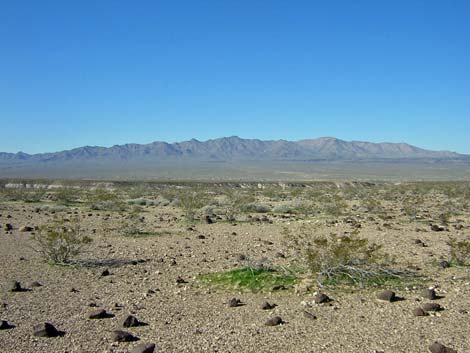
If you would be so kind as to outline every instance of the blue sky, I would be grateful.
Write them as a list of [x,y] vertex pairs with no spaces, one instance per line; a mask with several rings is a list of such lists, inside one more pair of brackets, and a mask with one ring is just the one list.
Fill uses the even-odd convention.
[[69,1],[28,0],[14,1],[0,0],[0,122],[3,132],[0,141],[0,151],[29,153],[61,150],[86,145],[109,146],[128,142],[145,143],[160,140],[173,142],[194,138],[202,140],[233,135],[248,138],[293,140],[329,136],[350,140],[405,142],[431,149],[446,149],[470,154],[470,1],[394,0],[335,0],[329,1],[225,0],[157,1],[91,0]]

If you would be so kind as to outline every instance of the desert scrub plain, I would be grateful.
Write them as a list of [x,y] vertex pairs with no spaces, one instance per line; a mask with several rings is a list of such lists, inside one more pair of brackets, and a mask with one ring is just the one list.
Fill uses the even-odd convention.
[[365,182],[259,183],[206,183],[84,182],[33,180],[2,180],[0,187],[0,352],[360,352],[470,352],[470,182],[369,183]]

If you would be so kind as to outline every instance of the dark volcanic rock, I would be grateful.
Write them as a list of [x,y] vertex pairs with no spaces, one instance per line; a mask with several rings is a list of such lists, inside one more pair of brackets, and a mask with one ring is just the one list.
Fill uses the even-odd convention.
[[397,298],[395,292],[388,290],[384,290],[377,295],[377,299],[384,301],[392,302],[396,300]]
[[426,316],[428,315],[427,312],[426,312],[421,308],[415,308],[413,311],[413,315],[418,317],[422,316]]
[[24,287],[23,289],[20,282],[15,280],[12,280],[8,285],[7,290],[11,292],[20,292],[25,291]]
[[212,224],[213,222],[213,221],[210,216],[207,215],[202,218],[202,222],[208,224]]
[[422,290],[420,294],[423,297],[427,299],[433,300],[437,299],[437,296],[434,288],[428,288],[423,290]]
[[275,326],[283,324],[285,322],[279,316],[275,316],[275,317],[268,319],[265,323],[266,326]]
[[176,283],[179,284],[184,284],[189,283],[180,276],[178,276],[176,280]]
[[319,293],[315,295],[314,298],[315,303],[318,304],[326,303],[331,301],[331,298],[330,298],[326,295],[322,293]]
[[107,310],[101,309],[95,309],[88,314],[88,318],[91,319],[102,319],[111,317],[113,316],[105,311]]
[[448,268],[450,267],[450,263],[449,262],[444,260],[445,261],[441,261],[439,264],[440,267],[444,269]]
[[151,343],[141,343],[133,348],[131,352],[132,353],[153,353],[155,349],[155,344]]
[[241,300],[236,298],[231,298],[233,299],[230,299],[228,303],[229,307],[237,307],[242,305],[242,304]]
[[4,330],[13,328],[14,327],[7,322],[9,321],[4,320],[0,320],[0,330]]
[[438,304],[436,303],[426,303],[422,305],[422,309],[427,312],[432,311],[440,311],[444,309]]
[[432,353],[457,353],[457,351],[451,348],[445,346],[437,342],[435,342],[429,346],[429,351]]
[[122,326],[126,328],[140,326],[141,324],[141,323],[136,317],[132,315],[128,315],[122,322]]
[[270,310],[276,307],[276,304],[270,304],[270,303],[266,301],[261,305],[261,309],[264,310]]
[[56,337],[62,334],[61,333],[61,332],[56,329],[52,324],[46,322],[46,323],[39,324],[34,326],[33,328],[33,332],[34,336],[41,337]]
[[129,342],[138,340],[138,338],[129,332],[121,330],[114,330],[112,334],[112,340],[116,342]]

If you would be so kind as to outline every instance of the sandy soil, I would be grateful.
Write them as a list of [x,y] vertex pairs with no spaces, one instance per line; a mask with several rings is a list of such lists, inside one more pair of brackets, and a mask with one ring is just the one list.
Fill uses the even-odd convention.
[[[182,219],[180,210],[169,207],[144,208],[145,222],[158,231],[167,231],[158,236],[135,238],[119,236],[116,232],[121,216],[117,213],[76,209],[82,225],[95,240],[83,257],[91,262],[88,267],[50,266],[31,247],[30,232],[21,232],[19,227],[41,225],[51,219],[52,215],[34,210],[34,204],[6,203],[1,211],[0,252],[0,319],[7,320],[14,328],[0,331],[0,352],[130,352],[135,345],[144,342],[155,343],[159,352],[385,352],[389,353],[428,352],[429,344],[438,341],[461,352],[470,352],[470,273],[466,267],[440,269],[437,263],[448,254],[445,242],[449,233],[462,238],[469,234],[468,216],[459,217],[464,228],[456,231],[451,224],[445,232],[432,232],[426,222],[405,222],[397,207],[390,220],[371,219],[366,215],[357,215],[362,227],[361,235],[383,245],[385,251],[397,256],[402,266],[418,266],[423,277],[431,277],[410,288],[393,288],[404,300],[391,303],[377,300],[376,296],[380,289],[321,289],[334,300],[326,304],[312,304],[313,293],[296,294],[293,289],[255,293],[216,289],[200,283],[196,277],[200,274],[229,270],[241,265],[237,255],[243,254],[253,259],[268,257],[276,263],[285,263],[288,259],[277,258],[275,254],[283,250],[281,230],[284,225],[294,230],[302,224],[315,221],[269,215],[272,222],[239,222],[234,225],[220,221],[213,224],[197,223],[191,231]],[[411,311],[427,300],[419,297],[420,290],[432,284],[443,298],[436,300],[445,310],[425,317],[414,317]],[[127,329],[141,340],[129,343],[112,342],[112,330],[122,329],[120,322],[130,312],[147,325]],[[65,333],[62,337],[42,338],[33,336],[32,326],[47,321]],[[91,321],[87,316],[95,306],[105,309],[115,317]],[[10,280],[18,280],[29,291],[13,292],[7,291]],[[266,326],[265,321],[274,316],[279,316],[286,322],[279,326]],[[278,305],[274,310],[261,310],[260,305],[267,300]],[[239,298],[244,305],[230,308],[227,303],[233,297]],[[321,219],[321,231],[329,232],[336,227]],[[12,223],[14,230],[6,232],[2,229],[5,223]],[[428,247],[422,247],[413,242],[420,238]],[[111,272],[109,276],[100,276],[106,268]],[[305,316],[304,311],[312,313],[316,319]],[[33,281],[41,283],[40,287],[31,287]],[[188,283],[176,283],[179,276]],[[202,233],[206,239],[198,238]]]

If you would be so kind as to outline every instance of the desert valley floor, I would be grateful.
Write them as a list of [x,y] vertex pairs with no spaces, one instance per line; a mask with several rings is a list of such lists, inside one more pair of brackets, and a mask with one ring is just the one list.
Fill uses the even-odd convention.
[[[2,188],[3,198],[0,204],[0,316],[5,329],[0,329],[0,352],[143,352],[141,343],[155,343],[155,352],[363,352],[409,353],[429,352],[430,346],[436,341],[459,352],[470,352],[470,268],[465,264],[455,265],[451,258],[448,240],[452,237],[464,243],[470,239],[470,185],[466,183],[411,183],[407,184],[325,183],[302,185],[203,185],[194,189],[207,205],[190,210],[178,203],[179,192],[194,190],[192,185],[127,186],[123,187],[109,183],[103,187],[93,184],[71,188],[80,195],[64,202],[59,188],[44,189],[36,200],[27,199],[28,189]],[[295,234],[306,229],[317,235],[347,237],[353,234],[381,246],[381,252],[394,258],[394,267],[411,274],[397,280],[365,285],[342,283],[321,284],[303,269],[295,253],[286,243],[286,233]],[[93,241],[68,265],[49,264],[41,255],[32,237],[41,233],[41,226],[49,223],[55,218],[61,218],[65,225],[75,221]],[[254,280],[259,272],[290,274],[285,282],[259,280],[256,285],[221,279],[235,269],[250,269]],[[238,207],[230,218],[226,217],[228,203],[225,193],[234,197],[230,188],[251,199],[248,206]],[[48,322],[63,333],[55,337],[34,336],[34,326]],[[128,342],[115,341],[115,329],[132,333],[136,340]],[[123,329],[122,322],[130,314],[144,324]],[[378,299],[378,295],[387,289],[395,292],[397,299],[392,301]],[[424,310],[418,317],[415,310],[429,303],[439,304],[439,310]],[[331,300],[322,303],[315,303],[318,293],[326,294]],[[107,313],[97,320],[89,317],[100,308]],[[110,208],[110,200],[122,202],[122,209]],[[426,297],[429,286],[434,288],[438,298]],[[271,309],[261,308],[264,302],[275,304]],[[194,212],[194,221],[188,221],[188,212]],[[268,320],[279,316],[278,322]]]

